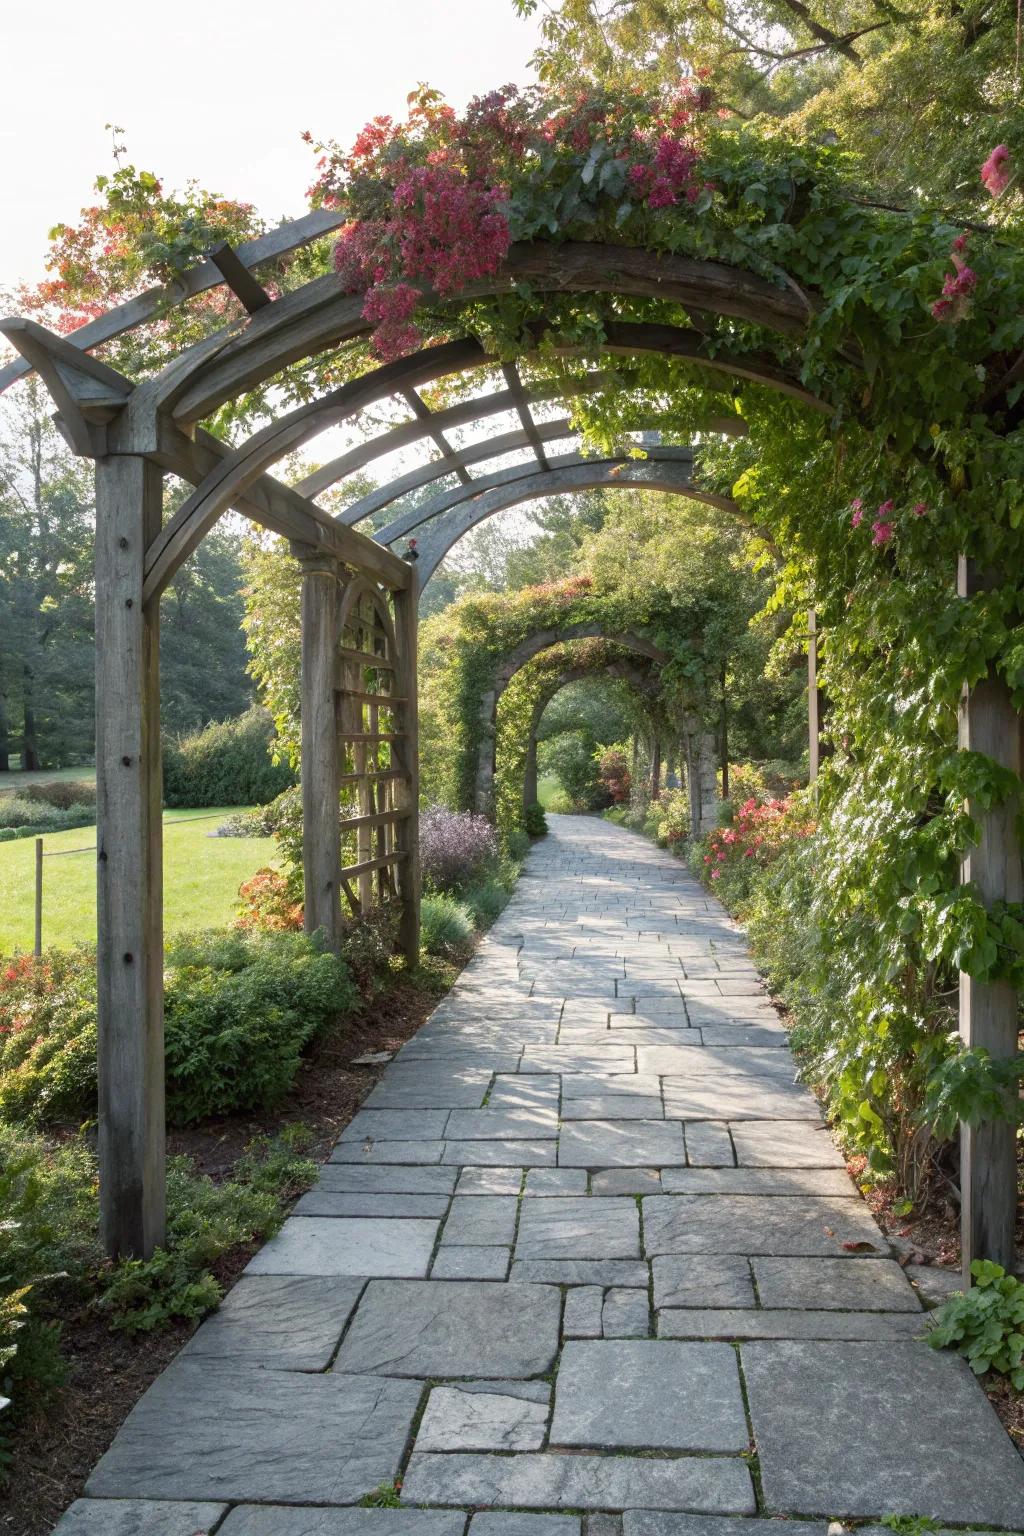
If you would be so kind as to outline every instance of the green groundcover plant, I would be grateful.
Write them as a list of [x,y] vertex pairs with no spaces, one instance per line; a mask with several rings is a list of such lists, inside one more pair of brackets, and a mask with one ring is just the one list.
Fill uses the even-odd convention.
[[928,1342],[934,1349],[953,1348],[964,1357],[977,1376],[992,1370],[1006,1376],[1017,1391],[1024,1391],[1024,1283],[1007,1274],[1000,1265],[977,1259],[972,1263],[971,1272],[974,1283],[970,1290],[952,1297],[935,1313],[935,1326],[928,1336]]

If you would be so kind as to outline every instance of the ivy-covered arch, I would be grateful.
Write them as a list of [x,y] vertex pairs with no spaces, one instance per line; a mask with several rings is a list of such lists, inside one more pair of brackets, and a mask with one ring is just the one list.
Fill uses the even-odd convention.
[[[459,118],[425,92],[405,125],[376,126],[348,157],[327,145],[317,194],[330,210],[243,257],[223,248],[211,259],[249,315],[188,348],[151,378],[131,379],[87,350],[161,313],[148,299],[63,339],[24,319],[5,324],[6,335],[51,388],[68,441],[98,462],[97,620],[99,747],[101,1138],[105,1230],[111,1250],[148,1252],[162,1231],[158,673],[159,595],[176,569],[229,505],[297,543],[303,551],[303,790],[317,837],[305,837],[308,918],[336,933],[337,742],[333,732],[337,591],[354,569],[392,595],[396,640],[411,674],[415,577],[409,566],[267,473],[282,458],[372,404],[499,367],[515,368],[514,401],[541,381],[564,384],[591,446],[610,454],[640,422],[653,390],[672,403],[709,391],[718,411],[739,400],[749,429],[732,495],[788,557],[783,594],[794,608],[818,610],[825,683],[843,731],[843,750],[821,791],[824,816],[872,825],[884,870],[848,897],[864,904],[883,968],[953,963],[962,971],[961,1030],[968,1049],[1008,1061],[1016,1049],[1017,989],[1024,974],[1023,884],[1016,819],[1020,798],[1021,599],[1021,518],[1024,254],[990,227],[964,232],[939,214],[874,209],[852,195],[828,149],[762,139],[714,113],[709,92],[691,86],[670,95],[590,95],[571,102],[493,93]],[[1007,1259],[1012,1243],[1014,1139],[1004,1080],[997,1092],[1008,1113],[964,1132],[964,1253]],[[247,266],[343,225],[335,267],[273,298]],[[301,402],[232,447],[210,432],[233,402],[252,397],[269,414],[290,397]],[[593,361],[627,357],[634,382],[578,391]],[[164,525],[159,484],[167,471],[187,478],[196,490]],[[186,295],[217,279],[203,270],[184,282]],[[415,747],[404,780],[415,796]],[[416,710],[412,677],[401,708]],[[385,361],[369,367],[369,340]],[[950,739],[960,708],[960,751]]]

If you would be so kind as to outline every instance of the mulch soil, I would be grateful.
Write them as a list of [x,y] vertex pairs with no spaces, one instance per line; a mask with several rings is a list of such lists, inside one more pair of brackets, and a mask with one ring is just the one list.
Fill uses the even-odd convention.
[[[84,1483],[134,1405],[194,1331],[195,1324],[185,1323],[135,1337],[116,1332],[88,1305],[79,1304],[62,1315],[62,1348],[68,1380],[55,1399],[28,1415],[0,1449],[12,1458],[8,1481],[0,1487],[0,1536],[48,1536],[64,1509],[83,1493]],[[308,1058],[285,1105],[271,1114],[214,1121],[168,1134],[168,1153],[192,1156],[199,1170],[217,1180],[228,1178],[245,1147],[257,1137],[273,1135],[292,1122],[311,1129],[316,1143],[307,1155],[324,1162],[338,1136],[380,1076],[383,1067],[354,1067],[352,1059],[371,1052],[393,1051],[412,1036],[437,1004],[443,988],[430,992],[397,976],[386,990],[325,1039]],[[234,1283],[259,1244],[228,1252],[212,1270],[226,1290]]]

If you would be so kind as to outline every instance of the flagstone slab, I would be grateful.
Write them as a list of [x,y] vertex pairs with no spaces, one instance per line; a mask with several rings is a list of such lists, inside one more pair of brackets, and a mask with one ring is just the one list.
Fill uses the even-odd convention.
[[352,1504],[397,1473],[420,1398],[418,1383],[330,1374],[301,1374],[180,1358],[165,1370],[136,1405],[87,1482],[86,1493],[92,1497]]
[[384,1140],[389,1141],[442,1140],[449,1113],[446,1109],[368,1109],[360,1109],[341,1133],[341,1141]]
[[684,1169],[666,1169],[661,1180],[663,1192],[673,1194],[743,1194],[764,1197],[824,1195],[834,1198],[861,1198],[858,1191],[844,1168],[800,1169],[764,1169],[744,1167],[728,1168],[689,1167]]
[[335,1371],[410,1377],[532,1377],[549,1371],[557,1353],[562,1296],[555,1286],[430,1280],[417,1282],[374,1281],[367,1287],[335,1362]]
[[557,1197],[540,1201],[524,1202],[520,1218],[515,1250],[516,1260],[573,1259],[638,1259],[640,1255],[639,1215],[635,1202],[624,1198],[597,1200],[591,1198]]
[[425,1275],[440,1225],[439,1220],[329,1217],[293,1217],[286,1220],[280,1231],[251,1259],[244,1272],[251,1275],[364,1276],[391,1276],[414,1277]]
[[651,1194],[661,1192],[661,1175],[658,1170],[640,1167],[631,1167],[595,1171],[590,1176],[591,1195],[600,1196]]
[[604,1292],[600,1285],[582,1285],[569,1288],[566,1293],[563,1323],[563,1333],[566,1338],[596,1339],[602,1337],[602,1321],[604,1298]]
[[661,1255],[655,1258],[652,1265],[654,1304],[656,1308],[750,1308],[757,1304],[748,1259],[737,1255],[713,1255],[697,1254],[690,1256]]
[[505,1246],[471,1245],[443,1245],[437,1251],[430,1272],[431,1279],[460,1280],[503,1280],[507,1278],[512,1248]]
[[635,1073],[631,1070],[623,1071],[616,1066],[606,1073],[584,1074],[566,1074],[562,1080],[561,1093],[563,1104],[571,1100],[599,1095],[638,1095],[642,1097],[659,1097],[661,1090],[660,1080],[656,1075]]
[[723,1122],[712,1120],[686,1121],[684,1128],[684,1141],[689,1166],[717,1166],[732,1167],[736,1161],[728,1126]]
[[481,1511],[472,1516],[469,1529],[472,1536],[580,1536],[581,1520],[577,1517],[562,1515],[526,1514],[522,1512],[504,1511]]
[[53,1531],[52,1536],[207,1536],[228,1509],[226,1504],[125,1499],[78,1499],[66,1511]]
[[381,1508],[336,1508],[290,1507],[247,1504],[234,1507],[216,1536],[462,1536],[465,1516],[454,1511]]
[[658,1313],[656,1330],[658,1338],[731,1339],[806,1339],[873,1340],[919,1338],[930,1325],[926,1315],[897,1312],[843,1312],[824,1310],[755,1309],[663,1309]]
[[742,1514],[754,1512],[755,1504],[749,1470],[739,1458],[696,1456],[669,1458],[528,1453],[520,1455],[414,1453],[404,1477],[401,1498],[405,1503],[466,1506],[492,1505],[539,1509],[576,1509],[621,1510],[636,1506]]
[[706,1195],[651,1196],[643,1199],[644,1239],[647,1254],[730,1253],[758,1255],[843,1257],[844,1243],[867,1244],[881,1255],[888,1255],[888,1246],[863,1203],[820,1196],[787,1197],[765,1200],[747,1195]]
[[858,1310],[921,1312],[921,1305],[901,1266],[892,1259],[869,1258],[852,1265],[844,1259],[784,1258],[754,1258],[752,1266],[761,1305],[767,1308],[812,1308],[850,1312]]
[[819,1123],[821,1116],[820,1106],[806,1088],[773,1077],[728,1076],[720,1078],[706,1078],[685,1087],[674,1082],[665,1089],[665,1116],[692,1121],[729,1121],[808,1120]]
[[441,1233],[442,1246],[451,1243],[461,1245],[511,1245],[515,1234],[518,1200],[514,1195],[473,1197],[456,1195]]
[[845,1167],[844,1159],[825,1126],[811,1121],[736,1121],[732,1127],[732,1137],[738,1165],[782,1168],[791,1167]]
[[277,1370],[320,1371],[328,1366],[365,1283],[362,1279],[270,1275],[242,1275],[212,1315],[204,1321],[181,1350],[181,1358],[215,1358]]
[[515,1167],[464,1167],[458,1174],[456,1193],[460,1196],[520,1195],[526,1170]]
[[633,1166],[660,1167],[685,1165],[685,1149],[681,1123],[657,1120],[620,1121],[567,1121],[563,1126],[558,1146],[559,1166],[579,1166],[598,1169],[616,1166]]
[[477,1110],[455,1110],[450,1113],[444,1133],[448,1141],[471,1141],[479,1139],[541,1139],[558,1137],[558,1115],[557,1104],[511,1107],[493,1106],[489,1103],[487,1107]]
[[619,1450],[624,1449],[736,1452],[747,1450],[749,1438],[735,1353],[727,1345],[674,1343],[636,1339],[569,1342],[563,1348],[556,1384],[551,1445]]
[[375,1193],[450,1196],[455,1187],[457,1175],[454,1169],[430,1166],[400,1165],[359,1165],[326,1163],[319,1170],[317,1185],[319,1190],[340,1193]]
[[317,1186],[301,1197],[292,1208],[292,1216],[335,1217],[362,1217],[443,1219],[449,1209],[449,1198],[445,1195],[425,1195],[386,1193],[340,1193]]
[[389,1068],[364,1102],[364,1109],[396,1109],[478,1107],[483,1103],[493,1073],[482,1067],[469,1067],[427,1070],[411,1063],[407,1067],[404,1063]]
[[599,1260],[558,1259],[554,1260],[514,1260],[509,1278],[514,1282],[552,1284],[563,1286],[608,1286],[645,1287],[648,1282],[648,1266],[641,1261],[605,1259]]
[[380,1164],[398,1164],[427,1165],[440,1163],[445,1144],[441,1141],[364,1141],[340,1141],[331,1152],[330,1161],[334,1163],[363,1165]]
[[769,1512],[842,1517],[908,1515],[956,1523],[1019,1527],[1024,1506],[1024,1465],[965,1361],[915,1342],[835,1343],[755,1341],[740,1348],[759,1456],[765,1503]]
[[525,1168],[556,1165],[557,1140],[522,1140],[482,1139],[469,1141],[449,1140],[444,1143],[442,1162],[462,1166],[488,1166]]
[[[623,1536],[828,1536],[827,1522],[802,1522],[797,1525],[784,1524],[777,1520],[753,1519],[738,1519],[725,1516],[701,1516],[651,1510],[626,1510],[622,1517]],[[867,1536],[862,1530],[857,1536]]]
[[608,1094],[569,1099],[563,1104],[561,1114],[563,1120],[647,1120],[664,1118],[661,1096],[655,1095]]
[[605,1294],[602,1315],[601,1333],[604,1338],[647,1338],[652,1330],[647,1289],[611,1288]]
[[582,1196],[587,1194],[588,1178],[586,1170],[550,1168],[530,1170],[527,1174],[524,1192],[526,1196],[551,1198],[561,1196]]
[[432,1389],[416,1437],[416,1448],[421,1451],[528,1451],[540,1449],[544,1442],[548,1416],[548,1399],[538,1402],[499,1392],[464,1392],[456,1386],[439,1386]]

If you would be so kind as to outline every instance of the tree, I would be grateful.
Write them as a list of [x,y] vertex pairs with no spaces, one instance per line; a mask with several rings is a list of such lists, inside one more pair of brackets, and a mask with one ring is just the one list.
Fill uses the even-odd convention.
[[245,536],[229,529],[218,529],[209,534],[177,573],[161,604],[161,723],[168,733],[192,732],[210,723],[242,715],[253,702],[253,687],[247,675],[247,653],[242,624],[244,613],[242,562]]

